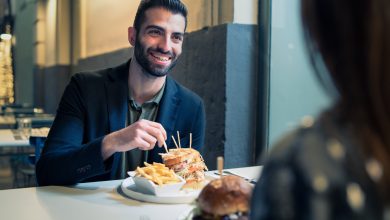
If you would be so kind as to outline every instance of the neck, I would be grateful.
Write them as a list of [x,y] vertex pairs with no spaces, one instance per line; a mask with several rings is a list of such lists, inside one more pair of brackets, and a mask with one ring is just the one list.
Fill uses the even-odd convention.
[[154,97],[160,90],[164,84],[165,80],[166,80],[166,76],[160,77],[156,77],[151,75],[145,74],[143,69],[138,63],[134,57],[131,61],[129,69],[128,85],[132,95],[134,99],[137,103],[142,104],[147,101]]

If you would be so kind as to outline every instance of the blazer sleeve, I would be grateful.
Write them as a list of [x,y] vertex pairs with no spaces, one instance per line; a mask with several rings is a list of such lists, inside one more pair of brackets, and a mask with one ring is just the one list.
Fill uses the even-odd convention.
[[97,138],[86,143],[83,143],[84,130],[86,113],[85,108],[85,99],[84,101],[81,87],[82,83],[82,76],[74,75],[64,92],[57,111],[56,117],[51,128],[40,158],[36,166],[37,185],[71,185],[82,181],[87,178],[106,172],[105,167],[101,153],[101,144],[103,137]]

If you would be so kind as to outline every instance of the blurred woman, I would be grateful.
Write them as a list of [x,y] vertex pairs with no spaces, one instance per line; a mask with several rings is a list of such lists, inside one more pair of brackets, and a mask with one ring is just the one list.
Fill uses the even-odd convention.
[[253,194],[251,219],[313,219],[317,220],[358,219],[390,219],[390,0],[302,0],[301,5],[302,19],[309,52],[318,77],[326,87],[337,94],[334,104],[313,121],[305,120],[301,127],[285,137],[272,149],[262,173],[261,179],[256,186]]

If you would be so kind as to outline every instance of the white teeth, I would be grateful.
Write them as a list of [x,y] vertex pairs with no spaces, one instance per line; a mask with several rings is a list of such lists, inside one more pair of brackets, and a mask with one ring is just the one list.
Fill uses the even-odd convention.
[[165,58],[165,59],[162,57],[156,57],[161,61],[168,61],[170,59]]
[[168,57],[159,57],[153,54],[152,55],[152,56],[160,61],[161,61],[165,62],[170,60],[170,58]]

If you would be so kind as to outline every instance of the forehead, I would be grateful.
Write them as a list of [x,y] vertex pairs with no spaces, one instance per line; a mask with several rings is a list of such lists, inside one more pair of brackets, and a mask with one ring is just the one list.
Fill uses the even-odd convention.
[[148,9],[145,13],[145,19],[143,23],[141,25],[141,30],[146,27],[153,25],[161,27],[165,29],[171,29],[173,33],[174,32],[184,32],[185,26],[185,19],[180,13],[174,14],[171,12],[163,8],[159,7],[158,8],[154,8]]

